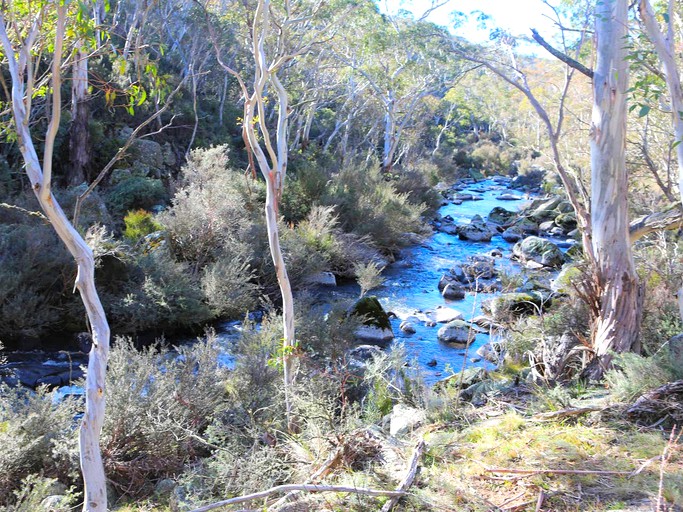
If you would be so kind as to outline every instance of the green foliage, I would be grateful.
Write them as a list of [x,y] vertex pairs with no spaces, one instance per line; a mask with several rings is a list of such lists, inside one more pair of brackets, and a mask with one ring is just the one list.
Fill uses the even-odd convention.
[[107,376],[108,401],[112,406],[105,417],[102,444],[106,471],[109,480],[117,491],[138,495],[151,494],[153,480],[175,475],[207,449],[206,444],[201,442],[200,436],[215,417],[221,413],[225,388],[226,369],[220,367],[215,337],[210,332],[205,339],[190,346],[177,347],[173,352],[163,346],[159,351],[152,347],[139,351],[134,348],[130,340],[117,338],[110,355]]
[[209,263],[222,258],[231,259],[239,256],[250,261],[259,251],[260,245],[266,241],[257,237],[261,215],[255,211],[257,206],[249,202],[248,179],[242,173],[228,169],[227,149],[223,146],[192,152],[187,164],[182,170],[181,185],[172,201],[172,206],[157,217],[168,233],[168,238],[172,252],[179,260],[190,262],[200,269]]
[[175,261],[165,250],[158,250],[139,258],[137,272],[133,279],[124,285],[124,295],[119,291],[108,306],[115,324],[123,332],[130,333],[152,329],[159,332],[200,325],[214,317],[206,303],[198,277],[190,271],[190,267],[187,263]]
[[255,274],[246,260],[240,259],[226,260],[222,259],[207,265],[203,272],[201,283],[203,294],[214,316],[226,316],[230,318],[235,318],[256,307],[259,290],[258,286],[254,283]]
[[54,396],[41,386],[34,394],[24,389],[12,389],[3,384],[0,387],[0,444],[3,448],[0,452],[0,503],[11,501],[13,492],[18,491],[14,498],[25,505],[21,510],[37,510],[29,508],[34,501],[45,497],[44,491],[46,482],[39,479],[24,482],[26,486],[21,490],[22,480],[31,474],[38,473],[47,478],[57,479],[64,484],[68,484],[77,478],[77,462],[78,458],[77,433],[74,427],[73,419],[81,406],[73,399],[66,399],[54,404]]
[[0,275],[3,285],[0,289],[0,332],[9,339],[31,338],[36,339],[65,320],[62,315],[67,307],[77,301],[71,292],[72,280],[75,276],[75,266],[72,258],[57,238],[50,225],[30,223],[22,224],[0,225]]
[[80,496],[75,492],[73,487],[66,489],[57,479],[44,477],[32,474],[22,480],[19,488],[14,493],[14,502],[11,507],[7,508],[0,507],[0,510],[8,512],[33,512],[46,509],[46,503],[43,501],[49,496],[53,496],[56,501],[50,501],[50,506],[49,510],[55,512],[68,512],[72,510],[77,503]]
[[354,265],[354,270],[356,278],[361,290],[360,295],[362,297],[369,291],[382,285],[386,279],[380,276],[384,267],[379,267],[375,261],[366,264],[361,262]]
[[163,228],[154,218],[152,214],[144,210],[139,210],[131,211],[123,218],[125,226],[123,233],[126,238],[134,242],[145,236]]
[[148,209],[167,200],[167,194],[162,182],[156,179],[143,177],[134,176],[119,183],[110,189],[106,197],[108,205],[114,215],[121,217],[128,211],[138,209]]
[[371,166],[362,169],[347,168],[341,171],[333,180],[324,199],[325,204],[336,205],[340,223],[343,229],[353,232],[360,236],[367,236],[382,250],[393,251],[405,244],[403,235],[408,232],[421,233],[424,228],[421,217],[425,210],[425,205],[412,203],[407,194],[398,193],[392,182],[387,181],[378,168]]
[[630,401],[646,391],[653,389],[673,380],[683,378],[683,369],[674,367],[669,356],[669,347],[665,347],[651,357],[643,357],[633,353],[626,353],[615,355],[613,360],[614,368],[605,374],[605,379],[610,389],[612,396],[623,401]]

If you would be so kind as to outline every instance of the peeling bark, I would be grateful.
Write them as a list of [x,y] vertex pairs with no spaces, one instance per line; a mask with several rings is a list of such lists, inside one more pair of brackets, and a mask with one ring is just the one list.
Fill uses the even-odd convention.
[[624,352],[638,349],[638,336],[642,314],[642,295],[633,260],[629,235],[627,174],[625,158],[628,75],[624,42],[627,36],[627,18],[628,4],[626,0],[606,0],[598,5],[596,14],[597,62],[594,74],[594,100],[591,131],[591,202],[592,244],[595,260],[597,281],[595,290],[599,300],[599,312],[592,334],[592,344],[597,357],[586,373],[590,378],[599,379],[610,365],[613,352]]

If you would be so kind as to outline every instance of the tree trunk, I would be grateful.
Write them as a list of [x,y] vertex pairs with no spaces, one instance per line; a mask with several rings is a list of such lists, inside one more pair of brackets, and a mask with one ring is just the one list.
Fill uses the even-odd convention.
[[24,100],[32,96],[30,72],[26,65],[34,49],[32,45],[36,38],[29,35],[18,48],[19,60],[15,60],[15,51],[8,36],[4,17],[0,11],[0,37],[7,61],[12,82],[12,113],[17,131],[17,138],[27,174],[40,205],[56,232],[76,261],[78,270],[75,285],[81,296],[90,325],[93,344],[90,351],[86,379],[86,409],[79,432],[80,460],[85,485],[83,512],[107,512],[106,482],[99,444],[99,439],[104,418],[105,398],[105,379],[109,347],[110,329],[94,283],[94,254],[80,234],[69,221],[51,191],[52,163],[55,138],[58,130],[61,114],[61,73],[63,42],[66,27],[66,8],[64,3],[57,6],[58,17],[55,33],[54,53],[52,67],[52,114],[45,138],[43,165],[41,166],[30,132],[30,104]]
[[[681,82],[675,54],[674,27],[674,0],[669,0],[668,7],[668,28],[666,37],[662,33],[655,19],[654,12],[649,0],[641,0],[639,7],[640,13],[649,37],[653,44],[663,68],[671,103],[672,121],[675,137],[675,148],[678,166],[678,179],[679,193],[681,197],[681,208],[683,208],[683,89]],[[678,300],[681,317],[683,320],[683,284],[678,291]]]
[[625,157],[628,75],[625,46],[628,22],[628,0],[606,0],[596,6],[597,63],[594,78],[594,100],[591,133],[591,197],[592,243],[596,264],[599,313],[592,335],[596,358],[588,373],[591,378],[598,379],[610,365],[613,352],[623,352],[637,349],[642,307],[642,298],[630,246],[627,195],[627,176]]
[[396,124],[394,114],[395,101],[390,93],[388,97],[388,100],[385,105],[387,111],[385,115],[384,145],[383,150],[382,167],[382,171],[386,173],[391,172],[396,146]]
[[88,57],[87,52],[80,48],[73,63],[72,88],[72,121],[70,131],[69,149],[70,153],[70,167],[67,172],[66,181],[69,186],[78,186],[85,181],[87,174],[87,169],[90,162],[88,120],[89,122],[88,89]]

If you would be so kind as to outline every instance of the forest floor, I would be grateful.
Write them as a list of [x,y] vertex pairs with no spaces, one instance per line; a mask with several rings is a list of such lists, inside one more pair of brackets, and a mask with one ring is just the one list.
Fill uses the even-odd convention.
[[[310,511],[506,511],[683,511],[683,450],[659,425],[641,426],[625,420],[626,405],[613,403],[605,388],[589,388],[569,390],[575,396],[563,404],[547,394],[548,390],[521,384],[476,406],[468,402],[450,403],[440,411],[440,420],[428,412],[424,421],[402,435],[388,436],[386,423],[358,429],[344,437],[326,460],[310,464],[310,483],[377,489],[398,489],[416,461],[415,479],[405,487],[406,495],[391,509],[387,498],[370,497],[352,493],[290,493],[286,500],[276,493],[267,498],[217,510],[297,512]],[[117,509],[121,511],[181,510],[136,505]]]

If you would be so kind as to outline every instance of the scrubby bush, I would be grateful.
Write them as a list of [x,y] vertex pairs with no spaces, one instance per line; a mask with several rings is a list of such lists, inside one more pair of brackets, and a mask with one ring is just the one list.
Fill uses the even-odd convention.
[[121,332],[128,333],[138,332],[151,329],[157,332],[171,331],[192,326],[199,326],[214,317],[202,291],[199,276],[193,273],[188,263],[175,261],[165,250],[161,249],[140,257],[137,262],[136,275],[126,282],[123,289],[114,294],[109,305],[113,326]]
[[614,368],[605,373],[605,379],[613,396],[619,400],[630,401],[646,391],[656,388],[673,380],[683,378],[683,369],[673,366],[669,354],[668,347],[665,347],[656,354],[650,357],[645,357],[632,353],[616,354],[613,360]]
[[258,248],[255,226],[258,222],[252,205],[247,202],[243,185],[245,178],[242,173],[233,171],[227,168],[228,163],[224,147],[193,151],[187,165],[183,169],[181,180],[182,186],[172,200],[172,206],[157,217],[167,231],[171,249],[176,258],[190,262],[199,269],[221,257],[230,258],[236,255],[246,255],[249,260]]
[[139,495],[151,494],[154,483],[159,479],[179,474],[187,464],[208,453],[209,447],[201,439],[201,435],[214,418],[221,413],[224,401],[226,369],[219,367],[215,339],[211,334],[190,347],[179,347],[175,352],[162,347],[160,351],[151,347],[138,352],[129,340],[118,338],[111,352],[107,377],[108,402],[113,405],[108,409],[103,428],[102,448],[106,472],[109,480],[120,493]]
[[232,318],[238,317],[256,306],[259,293],[259,287],[254,281],[256,275],[246,260],[238,257],[232,260],[221,259],[209,265],[204,269],[201,281],[202,290],[208,304],[214,316],[226,316]]
[[425,209],[425,205],[412,203],[407,195],[398,193],[392,183],[385,180],[378,167],[370,166],[364,170],[347,168],[340,172],[334,179],[324,199],[325,204],[336,205],[340,224],[345,230],[353,232],[360,236],[368,236],[380,249],[394,251],[406,243],[403,236],[406,232],[421,233],[424,227],[421,217]]
[[117,184],[108,191],[106,198],[107,202],[112,213],[120,219],[127,211],[138,209],[149,209],[154,206],[163,203],[167,200],[167,194],[162,182],[160,180],[146,177],[133,176]]
[[0,279],[2,283],[0,290],[0,330],[7,340],[36,339],[68,320],[64,315],[66,310],[71,306],[76,307],[77,297],[71,293],[75,276],[75,265],[72,258],[58,239],[51,226],[40,223],[33,222],[26,224],[0,225]]
[[35,393],[22,389],[14,389],[0,383],[0,474],[0,503],[4,503],[27,499],[25,494],[12,497],[15,491],[19,489],[23,479],[32,474],[40,473],[44,477],[57,479],[67,486],[77,479],[78,455],[78,434],[73,420],[81,405],[74,399],[66,399],[56,402],[53,395],[44,387],[38,388]]
[[134,210],[136,211],[131,211],[123,218],[125,226],[123,233],[126,238],[134,242],[138,241],[139,239],[156,231],[159,231],[162,227],[154,218],[154,217],[151,213],[144,210]]

